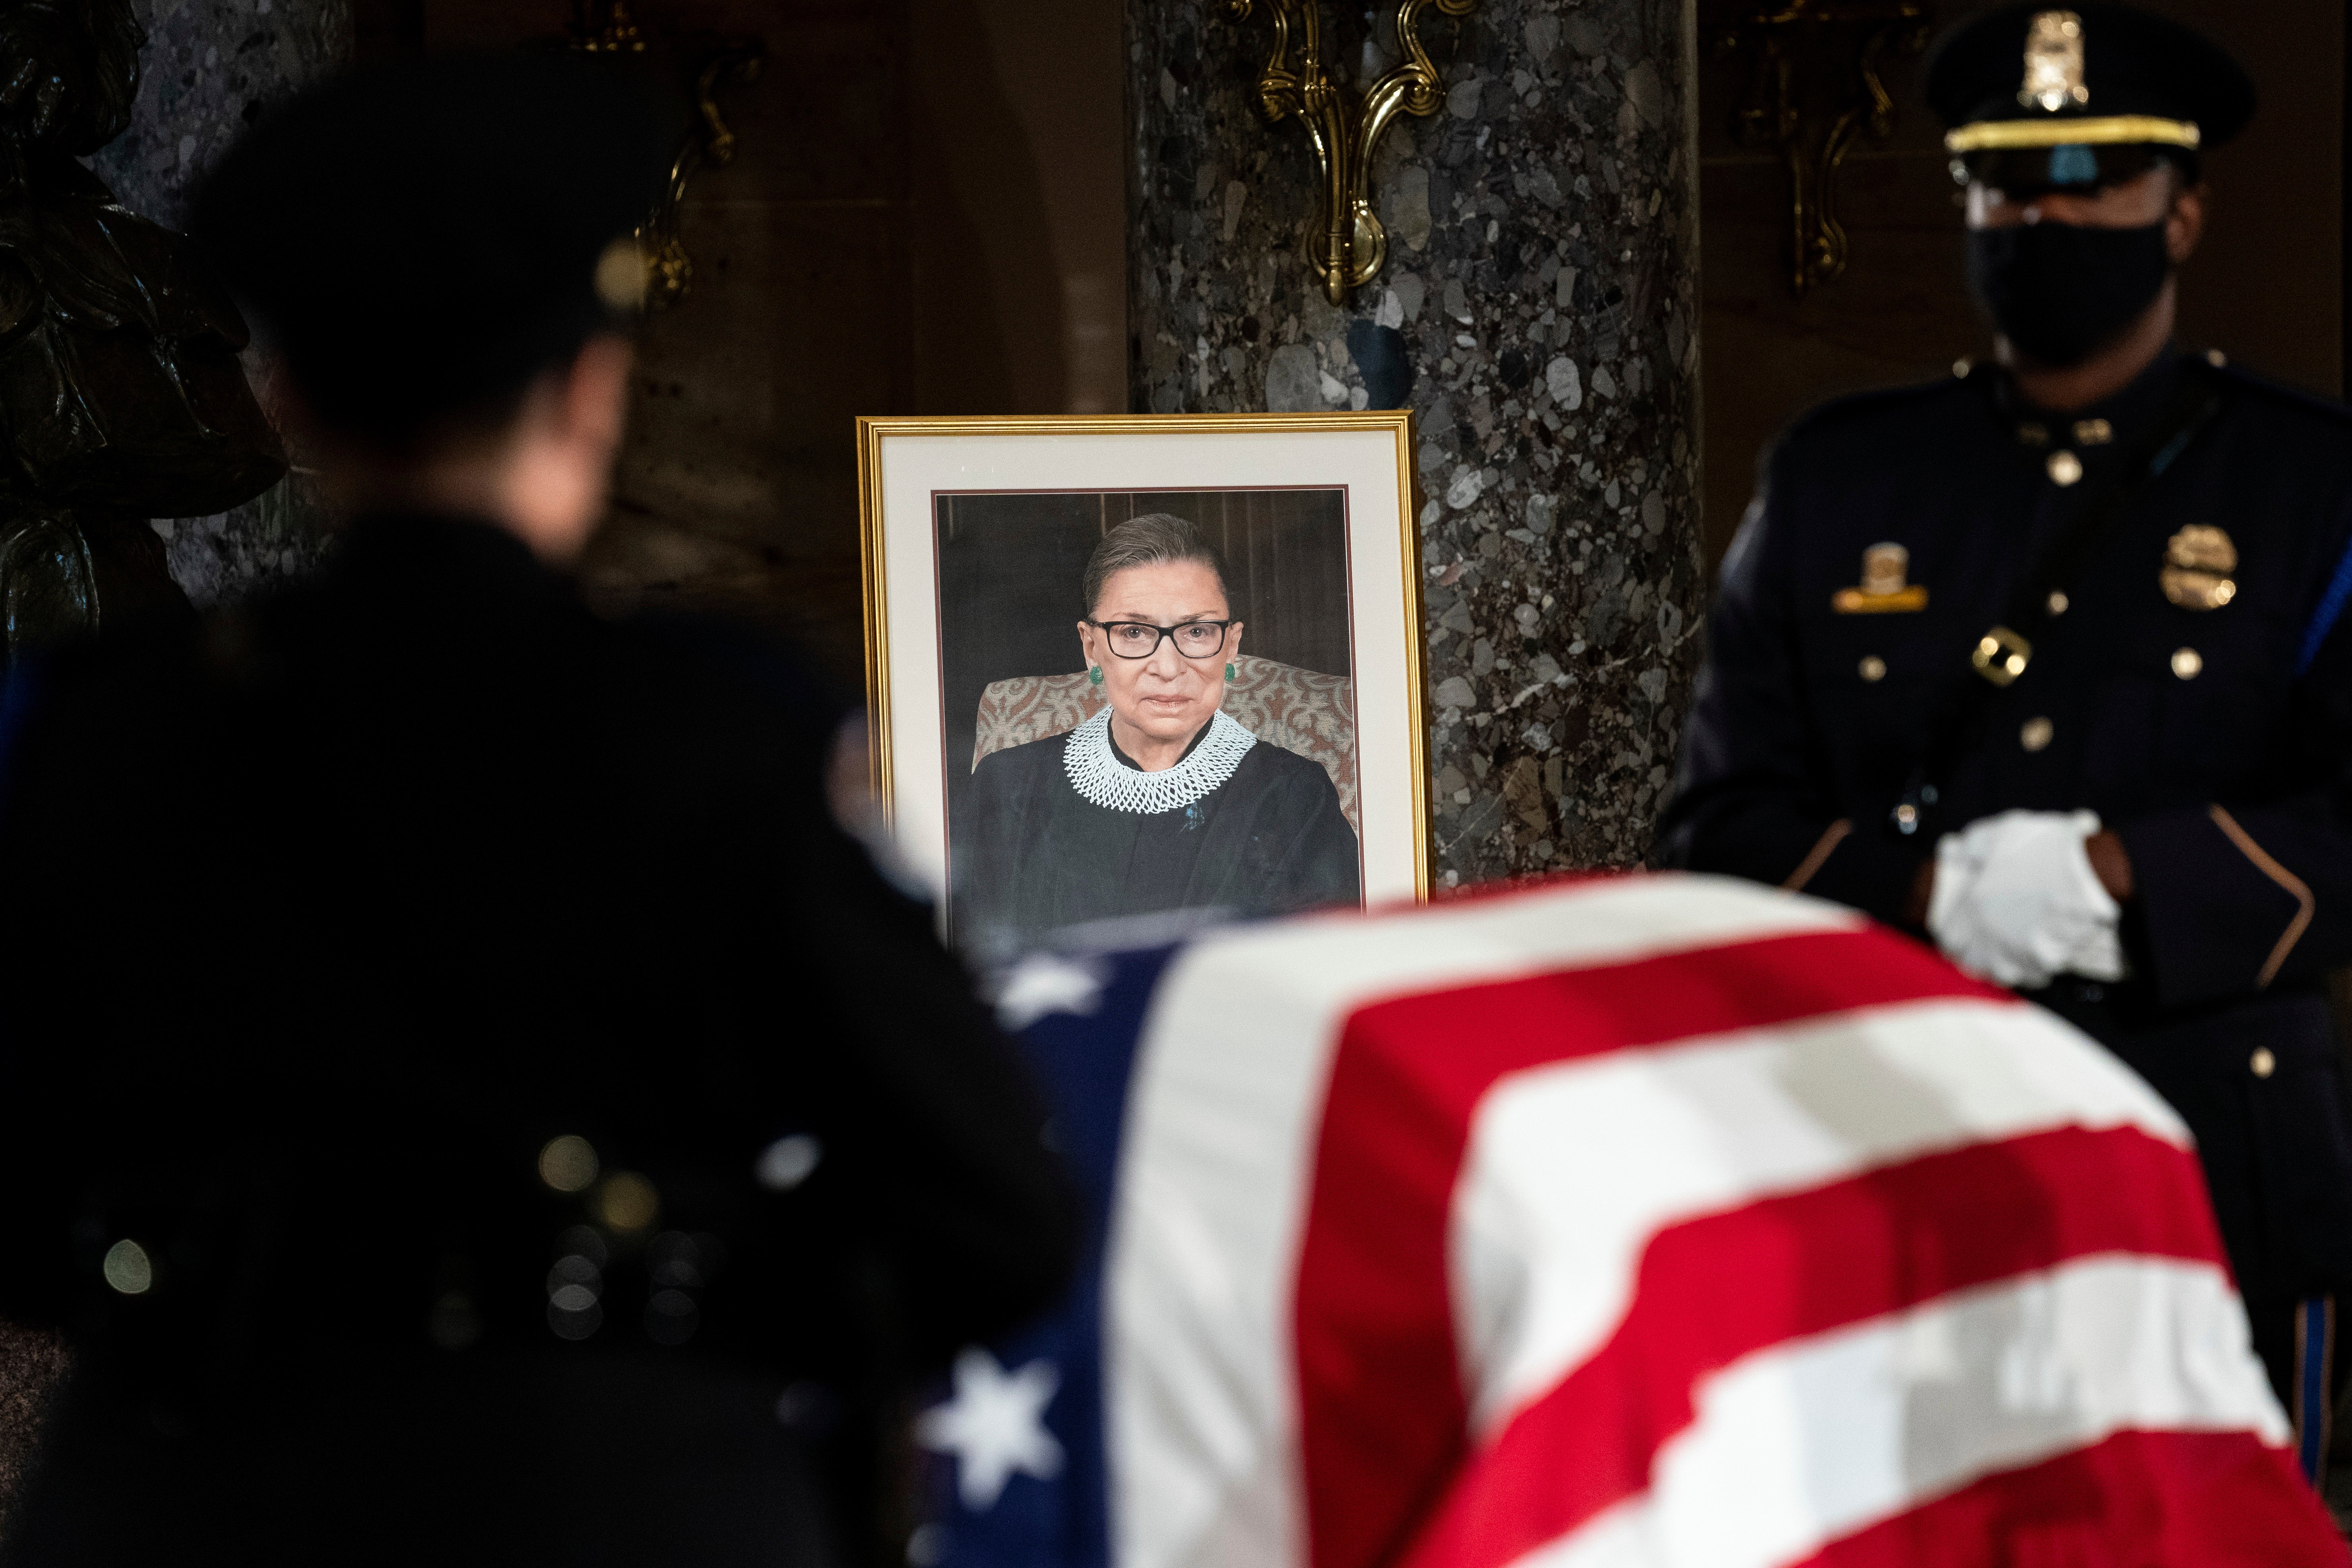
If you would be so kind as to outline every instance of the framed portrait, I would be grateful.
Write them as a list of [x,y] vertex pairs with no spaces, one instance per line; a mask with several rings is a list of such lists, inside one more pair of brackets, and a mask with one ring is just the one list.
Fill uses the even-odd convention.
[[967,419],[874,418],[859,422],[869,715],[876,790],[900,858],[937,892],[951,940],[983,963],[1005,960],[1069,928],[1181,911],[1244,916],[1426,897],[1429,831],[1411,415],[1400,411],[1313,415]]

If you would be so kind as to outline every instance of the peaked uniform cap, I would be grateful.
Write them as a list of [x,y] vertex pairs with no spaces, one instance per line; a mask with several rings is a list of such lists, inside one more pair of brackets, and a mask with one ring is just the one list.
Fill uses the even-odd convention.
[[[1929,105],[1954,132],[1946,144],[1958,153],[2000,146],[2053,145],[2062,142],[2167,144],[2207,151],[2233,138],[2252,118],[2257,102],[2253,83],[2233,58],[2198,31],[2154,13],[2124,5],[2023,5],[2002,7],[1955,26],[1936,41],[1926,63],[1926,93]],[[2082,89],[2051,109],[2025,94],[2029,48],[2055,40],[2068,20],[2079,26],[2063,33],[2068,54],[2079,47],[2079,72],[2072,58],[2062,58],[2063,79]]]
[[284,361],[307,405],[328,424],[352,433],[392,437],[520,393],[541,371],[564,360],[614,315],[597,288],[600,259],[647,218],[669,159],[661,123],[643,94],[601,62],[520,55],[430,57],[357,68],[312,86],[271,113],[235,146],[195,195],[191,234]]

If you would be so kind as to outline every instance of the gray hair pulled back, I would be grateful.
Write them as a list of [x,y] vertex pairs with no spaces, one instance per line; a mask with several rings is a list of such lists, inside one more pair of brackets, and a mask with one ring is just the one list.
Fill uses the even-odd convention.
[[1222,555],[1197,524],[1173,513],[1141,514],[1109,529],[1090,555],[1082,580],[1086,615],[1092,616],[1109,577],[1129,568],[1192,561],[1206,563],[1216,575],[1221,592],[1232,605],[1228,579]]

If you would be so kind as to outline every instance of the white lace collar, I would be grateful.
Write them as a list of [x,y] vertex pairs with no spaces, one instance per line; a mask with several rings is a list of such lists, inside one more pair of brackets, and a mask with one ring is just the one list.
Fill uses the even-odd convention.
[[1187,806],[1208,795],[1228,780],[1257,739],[1253,733],[1221,710],[1213,715],[1206,733],[1181,762],[1168,770],[1146,773],[1121,761],[1114,752],[1108,730],[1112,710],[1107,706],[1069,733],[1064,751],[1064,766],[1071,784],[1084,799],[1106,809],[1153,816]]

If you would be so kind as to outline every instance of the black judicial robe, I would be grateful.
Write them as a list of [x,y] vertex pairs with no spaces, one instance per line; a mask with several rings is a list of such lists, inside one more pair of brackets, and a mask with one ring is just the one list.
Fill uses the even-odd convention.
[[[953,831],[953,936],[968,952],[995,961],[1028,949],[1056,930],[1092,921],[1179,910],[1213,910],[1243,918],[1360,901],[1360,847],[1326,770],[1317,763],[1261,740],[1245,753],[1229,780],[1187,807],[1150,815],[1108,809],[1081,796],[1064,771],[1066,733],[992,752],[979,763]],[[1112,743],[1116,761],[1136,766]]]
[[[320,582],[205,621],[26,663],[0,711],[0,1315],[67,1331],[79,1361],[0,1563],[694,1564],[904,1561],[877,1521],[896,1479],[900,1382],[1051,1302],[1073,1258],[1075,1212],[1028,1085],[923,907],[897,892],[828,813],[822,777],[840,710],[773,649],[708,625],[600,620],[509,534],[475,522],[409,518],[361,523]],[[538,1152],[565,1133],[650,1183],[658,1209],[634,1216],[541,1179]],[[763,1150],[805,1133],[822,1149],[814,1174],[789,1185],[757,1179]],[[124,1238],[152,1260],[150,1289],[110,1289],[101,1259]],[[561,1318],[557,1291],[585,1279],[595,1303]]]

